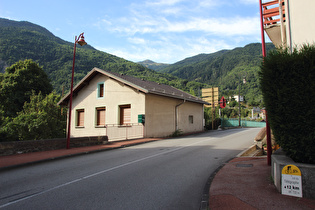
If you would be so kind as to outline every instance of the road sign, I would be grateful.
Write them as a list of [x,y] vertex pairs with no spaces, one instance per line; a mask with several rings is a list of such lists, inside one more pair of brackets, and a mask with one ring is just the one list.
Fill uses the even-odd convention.
[[226,101],[224,97],[222,96],[221,100],[220,101],[220,106],[222,109],[226,107]]
[[211,106],[206,105],[205,107],[210,107],[217,106],[219,105],[218,101],[219,97],[219,89],[218,87],[215,87],[211,88],[206,88],[202,89],[202,96],[203,100],[211,104]]
[[281,182],[282,188],[282,194],[287,195],[298,197],[302,197],[302,185],[301,172],[299,168],[297,166],[293,165],[287,165],[283,167],[282,172],[282,184]]

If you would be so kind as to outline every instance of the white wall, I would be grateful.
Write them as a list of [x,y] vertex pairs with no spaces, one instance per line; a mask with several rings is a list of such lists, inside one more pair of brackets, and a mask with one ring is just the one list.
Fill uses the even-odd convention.
[[287,6],[286,10],[287,24],[288,24],[286,28],[287,32],[287,40],[288,46],[293,48],[297,46],[299,47],[305,43],[314,44],[315,40],[315,26],[314,22],[315,18],[315,11],[314,13],[315,5],[315,0],[287,0],[286,5]]
[[[72,110],[71,137],[88,136],[98,136],[107,134],[105,128],[96,127],[96,107],[106,107],[106,113],[105,124],[119,124],[119,105],[131,104],[131,123],[138,123],[138,114],[144,114],[145,110],[145,96],[144,94],[114,80],[107,77],[103,75],[99,74],[92,79],[87,86],[86,86],[79,92],[77,96],[74,96],[73,101]],[[84,126],[85,127],[81,128],[75,126],[76,112],[77,109],[85,109]],[[97,87],[99,82],[105,82],[104,85],[105,91],[104,98],[97,98]]]
[[[174,133],[176,129],[175,106],[183,102],[183,100],[176,99],[150,94],[146,95],[146,96],[146,110],[145,137],[161,137],[168,136]],[[203,130],[203,119],[204,115],[203,110],[203,104],[188,102],[187,101],[178,107],[178,117],[177,121],[178,123],[178,128],[184,133],[195,132]],[[193,124],[189,123],[189,115],[193,116]]]

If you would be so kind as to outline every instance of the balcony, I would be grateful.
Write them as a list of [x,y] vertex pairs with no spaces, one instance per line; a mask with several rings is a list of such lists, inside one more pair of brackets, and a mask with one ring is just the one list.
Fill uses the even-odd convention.
[[285,10],[285,5],[284,0],[274,0],[272,1],[268,1],[264,3],[262,3],[262,15],[264,28],[268,36],[275,46],[278,47],[284,46],[286,43],[286,28],[285,21],[286,23]]

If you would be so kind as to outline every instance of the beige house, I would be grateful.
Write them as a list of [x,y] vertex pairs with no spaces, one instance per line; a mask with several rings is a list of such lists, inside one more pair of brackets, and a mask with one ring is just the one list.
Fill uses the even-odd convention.
[[288,47],[292,50],[296,47],[300,47],[304,44],[314,44],[315,40],[315,24],[312,23],[315,18],[314,10],[315,6],[315,0],[264,0],[266,1],[261,0],[262,2],[262,12],[264,28],[268,35],[270,39],[276,47],[283,46]]
[[[74,88],[73,92],[71,132],[71,137],[96,136],[102,136],[107,135],[110,141],[136,138],[151,137],[163,137],[171,135],[177,130],[187,133],[203,131],[204,127],[204,112],[203,105],[208,103],[196,97],[170,86],[143,80],[130,76],[107,71],[97,68],[93,68]],[[58,102],[59,105],[68,105],[70,94],[69,93]]]

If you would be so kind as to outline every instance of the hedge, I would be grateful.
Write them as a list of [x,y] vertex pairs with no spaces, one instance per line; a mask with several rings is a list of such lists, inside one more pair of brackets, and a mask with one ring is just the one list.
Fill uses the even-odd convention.
[[300,50],[295,49],[293,53],[286,49],[270,52],[262,64],[260,74],[260,82],[269,122],[277,143],[281,146],[288,156],[297,162],[315,164],[315,46],[305,45]]

